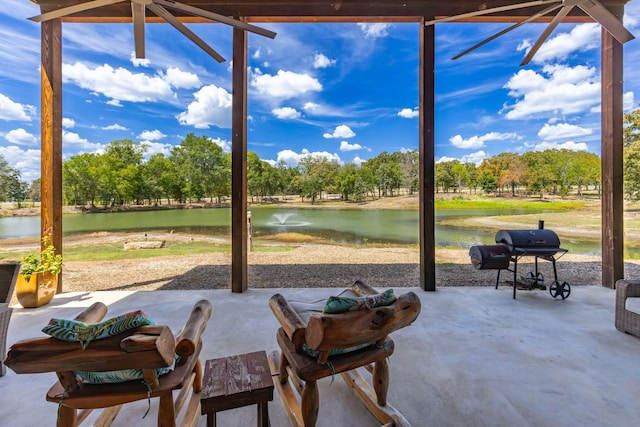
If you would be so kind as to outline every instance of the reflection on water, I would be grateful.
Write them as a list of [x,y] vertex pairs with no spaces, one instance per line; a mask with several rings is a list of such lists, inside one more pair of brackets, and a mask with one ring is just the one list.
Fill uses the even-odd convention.
[[[419,244],[419,225],[418,210],[398,210],[306,209],[251,208],[253,236],[257,238],[289,232],[302,233],[337,243],[363,244],[369,243]],[[69,215],[63,217],[64,235],[104,231],[119,232],[147,231],[151,230],[183,232],[212,235],[231,235],[231,210],[227,208],[212,209],[190,209]],[[527,214],[536,213],[531,211],[483,209],[479,210],[436,210],[436,245],[447,247],[468,247],[481,244],[493,244],[496,231],[484,232],[441,226],[439,220],[454,216],[483,216]],[[31,236],[38,236],[40,232],[40,217],[0,217],[0,239]],[[559,235],[563,246],[573,253],[600,254],[600,240],[577,240],[570,236]],[[537,222],[530,227],[537,228]]]

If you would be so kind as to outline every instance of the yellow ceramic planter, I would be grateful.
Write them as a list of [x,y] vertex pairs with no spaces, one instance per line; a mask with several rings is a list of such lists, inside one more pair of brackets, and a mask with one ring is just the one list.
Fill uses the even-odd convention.
[[53,298],[56,292],[57,286],[57,275],[52,275],[49,273],[36,273],[31,275],[30,279],[28,282],[21,273],[18,277],[15,290],[17,298],[20,304],[26,308],[35,308],[49,303]]

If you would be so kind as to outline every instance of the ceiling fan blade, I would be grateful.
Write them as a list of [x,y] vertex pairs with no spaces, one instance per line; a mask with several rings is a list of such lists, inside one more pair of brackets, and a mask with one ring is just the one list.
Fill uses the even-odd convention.
[[442,22],[447,22],[478,16],[494,13],[518,9],[522,8],[538,6],[553,3],[561,3],[563,0],[539,0],[523,3],[519,3],[498,7],[480,10],[433,20],[425,22],[425,26],[427,26]]
[[145,4],[133,1],[131,2],[132,14],[132,18],[134,30],[134,37],[136,58],[140,59],[145,57]]
[[455,60],[486,44],[495,39],[513,30],[526,23],[530,22],[555,10],[563,6],[561,4],[557,4],[549,7],[540,12],[537,13],[501,31],[471,47],[451,58]]
[[612,13],[596,0],[579,0],[576,5],[595,20],[597,22],[618,41],[623,44],[635,38]]
[[154,3],[148,5],[149,9],[157,15],[161,17],[184,35],[197,45],[218,62],[223,62],[226,60],[222,56],[183,24],[163,7]]
[[206,10],[172,1],[162,0],[153,0],[153,3],[172,9],[178,10],[193,15],[202,17],[222,23],[247,31],[267,37],[272,39],[276,36],[275,32],[249,24],[236,19],[231,18],[212,12]]
[[59,9],[36,16],[29,18],[27,18],[35,22],[41,22],[50,20],[96,8],[125,1],[126,0],[94,0],[91,1]]
[[553,19],[546,27],[545,29],[536,41],[523,60],[520,65],[522,66],[527,65],[543,44],[549,36],[568,14],[574,6],[573,3],[572,5],[564,6]]

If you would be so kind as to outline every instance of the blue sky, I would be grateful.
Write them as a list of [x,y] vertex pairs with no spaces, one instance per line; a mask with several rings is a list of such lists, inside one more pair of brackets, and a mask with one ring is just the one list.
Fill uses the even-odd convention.
[[[345,163],[359,163],[384,152],[418,148],[418,24],[256,24],[279,33],[274,40],[249,34],[249,94],[248,149],[271,163],[283,160],[294,166],[303,155],[320,155]],[[521,152],[551,148],[566,148],[600,153],[600,26],[593,24],[561,24],[527,67],[518,64],[544,28],[544,24],[526,24],[454,62],[449,58],[510,24],[445,23],[436,25],[436,160],[479,161],[504,151]],[[127,138],[149,145],[148,155],[168,152],[189,133],[208,136],[230,152],[232,30],[221,24],[194,24],[188,26],[228,60],[220,65],[168,24],[146,25],[146,60],[134,60],[132,24],[64,24],[63,29],[63,159],[85,152],[101,152],[110,141]],[[40,9],[27,0],[5,0],[0,16],[0,152],[28,183],[40,175],[40,25],[25,19],[38,14]],[[635,39],[625,44],[624,89],[625,112],[638,108],[640,96],[640,40]],[[640,39],[640,1],[636,0],[626,5],[625,26]]]

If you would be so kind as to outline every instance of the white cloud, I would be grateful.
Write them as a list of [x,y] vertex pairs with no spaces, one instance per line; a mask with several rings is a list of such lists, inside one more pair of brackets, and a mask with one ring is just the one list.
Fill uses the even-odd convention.
[[310,102],[306,102],[303,107],[303,111],[304,110],[308,112],[314,112],[320,109],[320,105],[316,103]]
[[463,156],[459,159],[453,157],[443,156],[436,160],[436,163],[441,163],[450,161],[457,160],[462,163],[473,163],[476,165],[480,165],[483,159],[490,157],[483,151],[482,150]]
[[80,137],[79,133],[70,132],[63,130],[63,144],[69,147],[73,147],[71,151],[95,152],[99,150],[103,150],[105,145],[98,143],[93,143],[84,138]]
[[156,130],[151,131],[147,130],[145,130],[136,137],[142,140],[149,141],[156,141],[165,138],[167,135],[164,134],[160,131],[156,129]]
[[296,119],[300,117],[301,113],[295,109],[291,107],[283,107],[281,108],[277,108],[272,110],[272,112],[277,118],[282,119]]
[[351,162],[357,166],[361,166],[362,164],[365,160],[362,159],[358,156],[356,156]]
[[8,121],[12,120],[27,121],[31,121],[31,117],[35,115],[36,109],[34,106],[22,104],[13,101],[9,98],[1,93],[0,94],[0,119]]
[[[623,94],[623,108],[625,112],[630,112],[636,108],[636,103],[634,97],[634,93],[630,91]],[[598,109],[599,113],[600,109]]]
[[534,151],[543,151],[549,149],[565,149],[575,151],[587,151],[588,147],[586,143],[578,143],[571,141],[566,142],[562,143],[545,141],[535,145],[533,148]]
[[75,127],[75,123],[76,124],[74,120],[70,118],[63,118],[62,121],[62,126],[69,129]]
[[588,129],[566,123],[560,123],[555,125],[551,125],[547,123],[542,127],[538,133],[538,137],[544,140],[555,139],[562,139],[580,136],[584,136],[592,134],[592,129]]
[[419,117],[419,109],[417,108],[413,109],[407,108],[405,108],[396,114],[400,117],[407,118],[414,118]]
[[314,58],[313,68],[317,69],[330,67],[336,64],[336,60],[335,59],[331,59],[322,54],[316,54]]
[[452,144],[455,147],[463,149],[475,149],[483,147],[485,144],[485,142],[492,141],[511,140],[517,138],[517,134],[513,133],[505,133],[491,132],[481,136],[473,136],[465,140],[461,135],[456,135],[450,138],[449,140]]
[[357,24],[367,38],[375,38],[384,37],[388,35],[387,29],[391,26],[391,24],[383,23],[359,23]]
[[144,141],[146,149],[144,155],[145,160],[147,160],[151,157],[156,154],[162,154],[166,157],[170,156],[173,145],[165,143],[150,141]]
[[118,124],[119,123],[115,123],[112,125],[107,126],[100,128],[103,130],[127,130],[129,129],[125,127]]
[[199,88],[202,84],[200,80],[197,75],[189,72],[185,72],[175,67],[170,67],[172,68],[168,68],[164,74],[160,73],[160,75],[163,79],[165,81],[173,87],[181,89],[190,89]]
[[551,114],[555,115],[560,114],[576,114],[588,111],[600,104],[600,82],[594,67],[579,66],[573,67],[562,65],[546,65],[542,71],[543,75],[530,70],[521,70],[510,78],[504,87],[509,89],[509,96],[517,99],[514,104],[505,106],[504,110],[508,110],[505,116],[509,120],[522,119],[527,119]]
[[255,70],[251,75],[251,85],[261,94],[280,99],[288,99],[303,95],[309,92],[321,92],[322,86],[318,80],[307,74],[301,74],[289,71],[279,70],[276,75],[262,74],[259,70]]
[[480,165],[480,164],[484,159],[489,157],[483,150],[477,152],[469,154],[464,156],[460,159],[461,163],[473,163],[476,165]]
[[130,55],[130,60],[132,64],[135,67],[149,67],[150,65],[150,60],[146,58],[136,58],[135,51],[132,51]]
[[345,125],[338,125],[332,133],[325,133],[324,132],[323,137],[328,139],[333,138],[350,138],[355,136],[356,134],[351,130],[349,126]]
[[175,102],[175,95],[171,88],[171,84],[160,76],[149,77],[143,73],[134,73],[124,68],[114,68],[107,64],[92,69],[79,62],[73,64],[63,64],[63,82],[75,84],[80,87],[102,95],[114,101],[119,104],[120,101],[141,102],[157,101],[161,100]]
[[362,145],[358,144],[350,144],[346,141],[342,141],[340,144],[340,151],[349,151],[362,150]]
[[210,140],[222,148],[225,153],[230,153],[232,148],[232,144],[231,141],[223,139],[219,137],[214,139],[213,138],[209,138]]
[[[552,61],[558,61],[567,59],[572,54],[576,52],[584,52],[588,50],[597,49],[600,45],[600,38],[601,36],[600,25],[596,24],[582,24],[576,26],[568,33],[561,33],[554,37],[547,40],[532,59],[533,63],[544,63]],[[529,46],[525,49],[528,51]]]
[[294,151],[289,149],[280,151],[277,155],[277,159],[276,163],[283,161],[290,166],[295,166],[299,163],[300,159],[307,157],[325,158],[331,161],[336,161],[341,164],[342,162],[340,158],[336,153],[330,153],[325,151],[319,152],[311,152],[305,148],[301,153],[297,153]]
[[26,182],[30,183],[39,177],[41,172],[40,168],[41,162],[40,149],[31,149],[23,150],[19,147],[15,145],[10,146],[0,146],[0,153],[11,166],[20,171],[21,179]]
[[363,147],[359,144],[350,144],[346,141],[342,141],[340,145],[340,151],[348,151],[361,150]]
[[196,100],[187,106],[187,111],[180,113],[177,117],[180,124],[193,126],[199,129],[207,129],[211,126],[216,126],[222,128],[231,128],[231,112],[232,98],[231,94],[224,89],[213,85],[209,85],[202,88],[194,94]]
[[39,139],[22,128],[18,128],[10,131],[5,134],[5,139],[13,144],[27,146],[37,145]]

